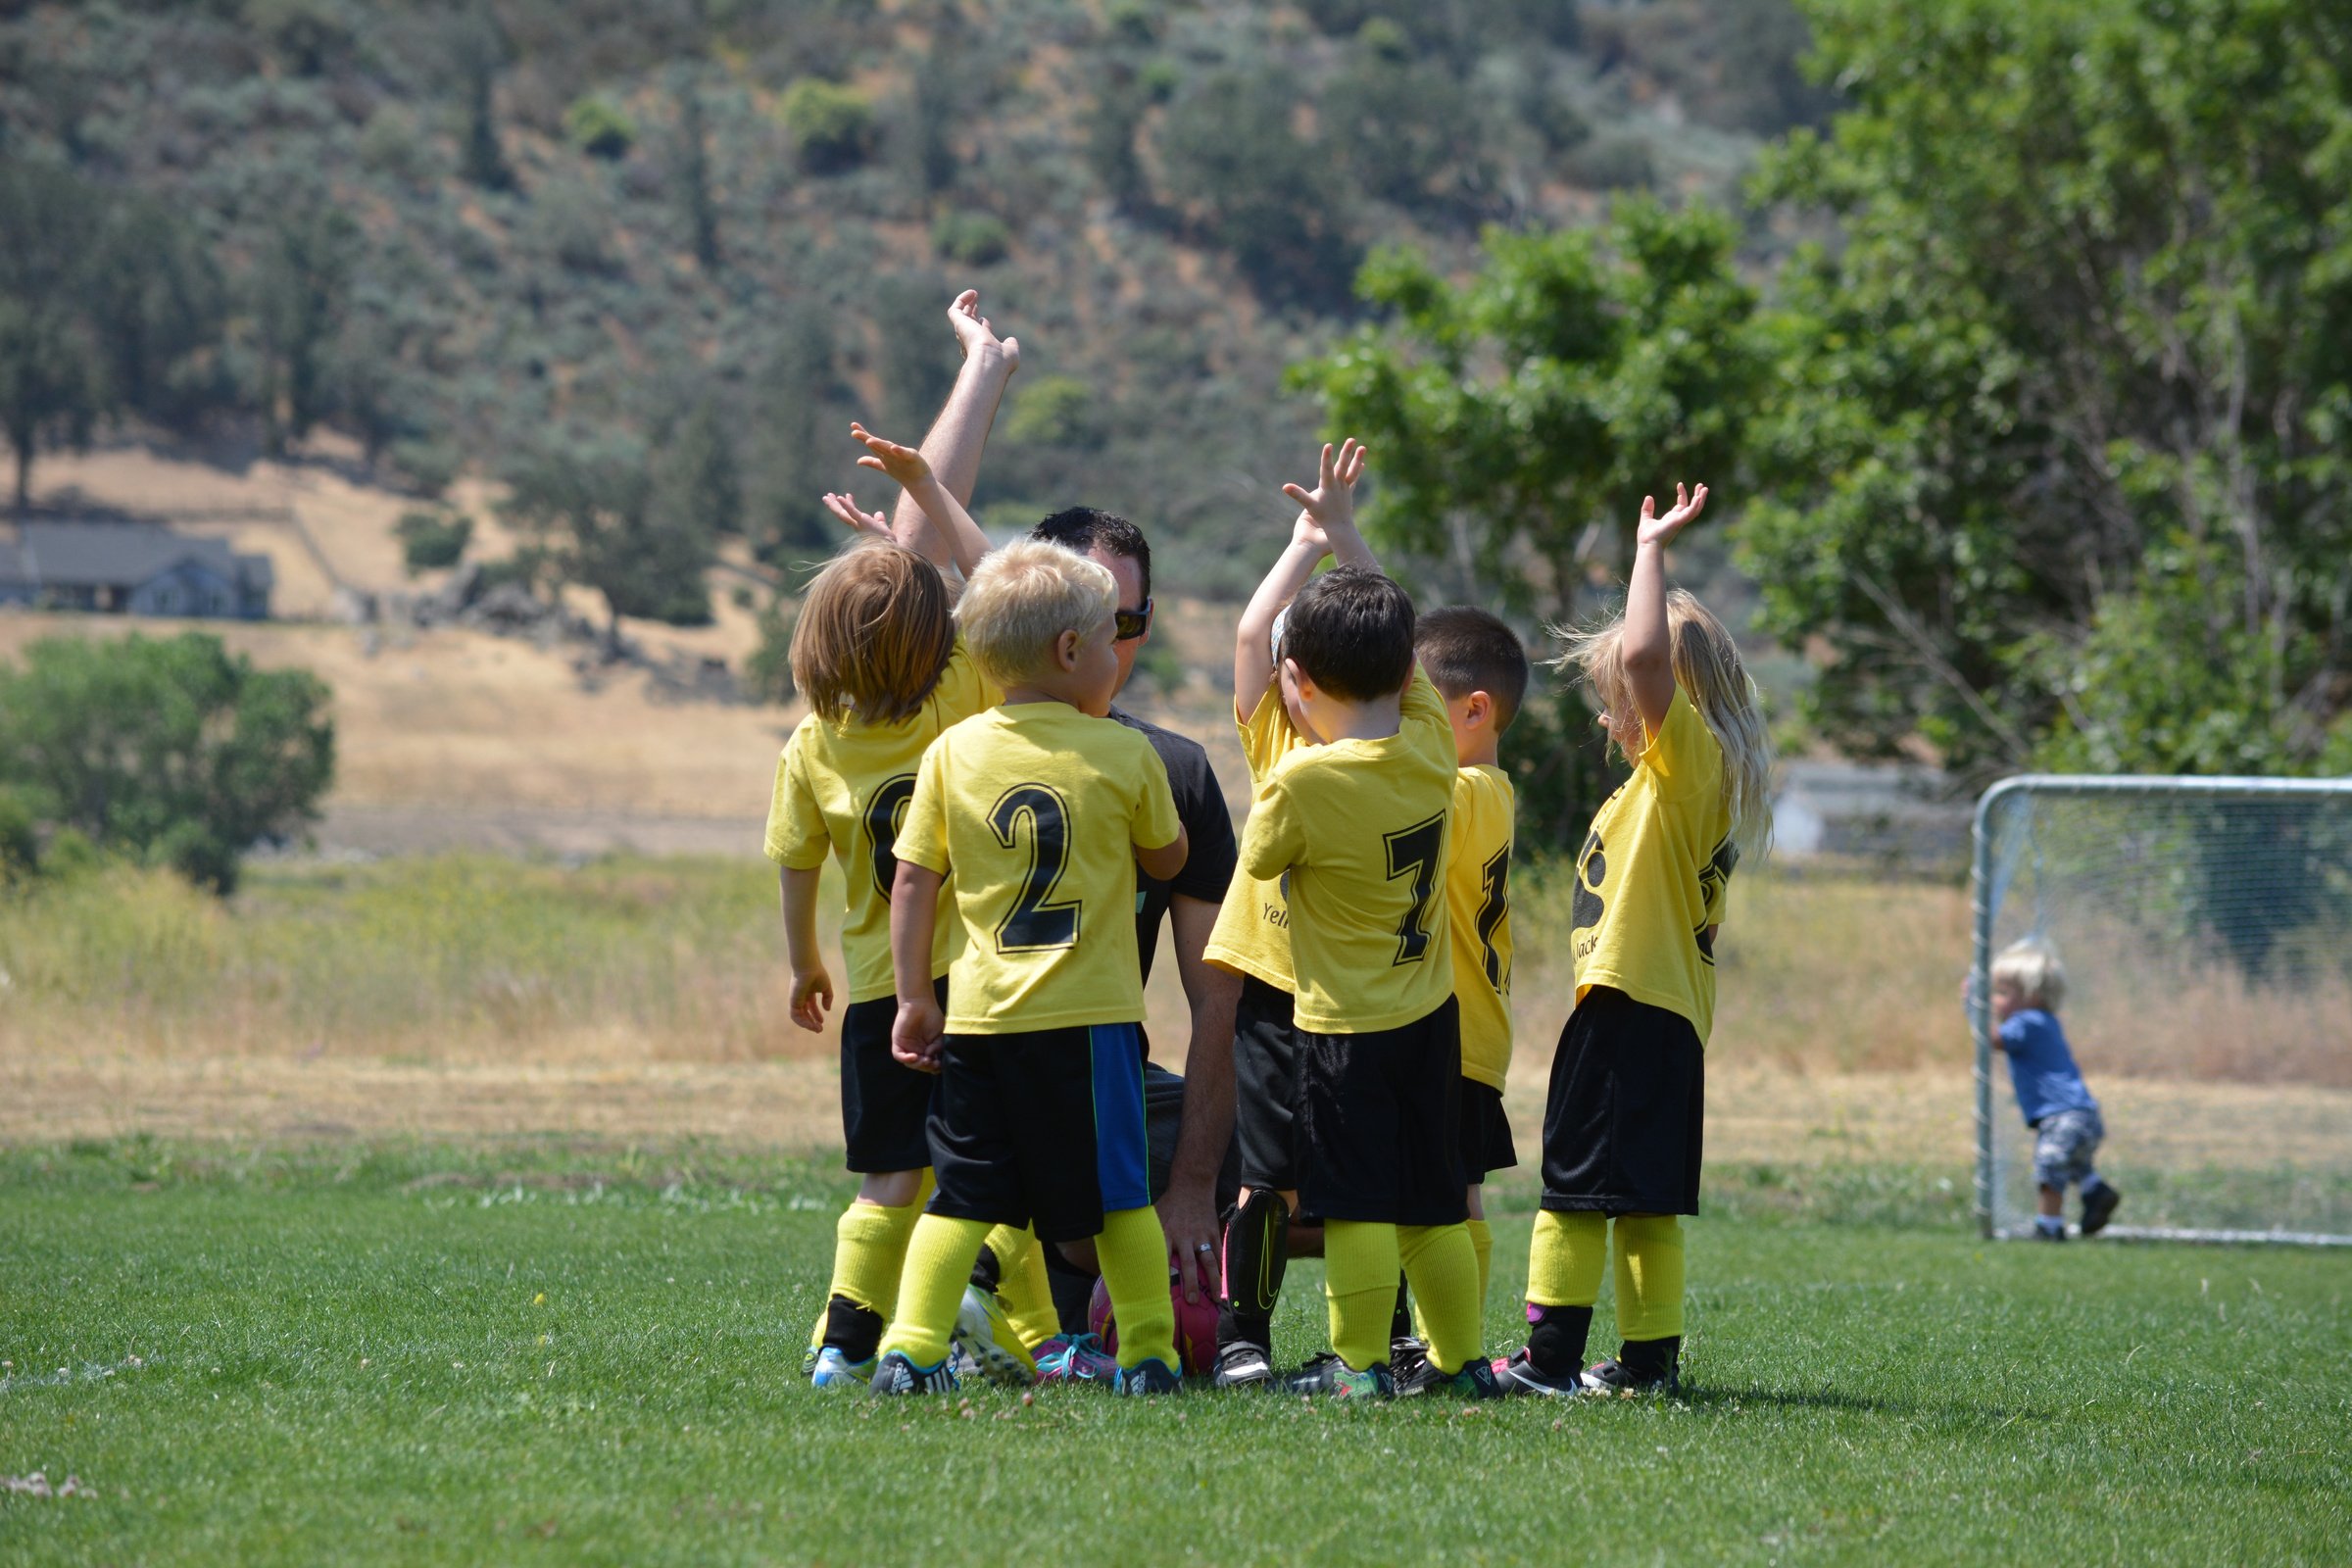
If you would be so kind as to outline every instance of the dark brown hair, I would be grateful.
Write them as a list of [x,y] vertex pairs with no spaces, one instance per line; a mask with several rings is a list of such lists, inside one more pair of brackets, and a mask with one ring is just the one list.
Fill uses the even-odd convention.
[[1473,606],[1446,606],[1421,613],[1415,629],[1416,655],[1432,682],[1449,702],[1483,690],[1495,702],[1495,731],[1507,730],[1521,705],[1531,677],[1530,661],[1518,636],[1494,614]]
[[1405,590],[1381,572],[1365,567],[1337,567],[1310,580],[1294,599],[1285,616],[1282,656],[1292,661],[1318,687],[1343,701],[1363,702],[1397,693],[1409,682],[1414,660],[1415,611]]

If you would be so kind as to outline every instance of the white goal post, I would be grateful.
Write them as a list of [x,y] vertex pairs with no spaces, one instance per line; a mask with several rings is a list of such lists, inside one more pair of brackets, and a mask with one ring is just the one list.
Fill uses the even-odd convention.
[[1978,1222],[1986,1239],[2031,1236],[2034,1226],[2033,1138],[2019,1114],[1997,1046],[1987,979],[1995,954],[2024,937],[2046,940],[2068,972],[2060,1018],[2107,1128],[2097,1166],[2125,1197],[2107,1235],[2123,1239],[2352,1245],[2352,779],[2025,775],[1997,782],[1977,803],[1973,841],[1973,958],[1965,1004],[1975,1049]]

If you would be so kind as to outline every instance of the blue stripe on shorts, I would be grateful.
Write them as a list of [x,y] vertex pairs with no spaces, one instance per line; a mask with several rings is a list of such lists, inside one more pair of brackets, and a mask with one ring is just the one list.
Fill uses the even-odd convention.
[[1089,1033],[1099,1187],[1104,1212],[1150,1206],[1149,1158],[1144,1103],[1141,1034],[1136,1023],[1090,1026]]

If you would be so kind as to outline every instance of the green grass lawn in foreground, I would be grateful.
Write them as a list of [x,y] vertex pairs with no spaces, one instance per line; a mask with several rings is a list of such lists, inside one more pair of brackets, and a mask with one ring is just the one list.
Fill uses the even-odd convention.
[[[230,1159],[120,1145],[0,1154],[1,1475],[79,1476],[95,1498],[0,1495],[0,1560],[28,1562],[619,1562],[1502,1561],[2342,1561],[2352,1546],[2352,1257],[2284,1250],[1979,1243],[1954,1229],[1785,1218],[1727,1181],[1729,1213],[1691,1225],[1692,1332],[1679,1402],[1334,1405],[1254,1396],[1123,1402],[1087,1389],[902,1403],[814,1394],[796,1375],[847,1186],[831,1169],[736,1157],[675,1182],[663,1162],[626,1156],[412,1149]],[[1498,1218],[1493,1345],[1514,1345],[1528,1223],[1523,1211]],[[1284,1352],[1320,1346],[1320,1269],[1293,1269]]]

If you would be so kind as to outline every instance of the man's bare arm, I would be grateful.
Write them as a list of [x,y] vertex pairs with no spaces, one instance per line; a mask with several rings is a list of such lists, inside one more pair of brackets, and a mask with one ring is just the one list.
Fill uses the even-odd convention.
[[1189,1301],[1216,1294],[1218,1285],[1214,1267],[1219,1232],[1216,1184],[1233,1132],[1236,1110],[1233,1051],[1235,1014],[1242,984],[1240,975],[1208,963],[1202,954],[1218,913],[1218,905],[1178,895],[1171,899],[1169,913],[1171,937],[1192,1018],[1180,1134],[1167,1189],[1156,1207]]
[[[977,311],[978,291],[965,289],[948,309],[949,319],[964,352],[964,362],[947,403],[919,448],[941,485],[963,507],[969,506],[987,441],[1005,387],[1020,363],[1017,338],[999,339]],[[919,504],[909,495],[902,494],[893,513],[892,531],[899,541],[944,568],[955,564],[952,552]]]

